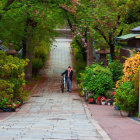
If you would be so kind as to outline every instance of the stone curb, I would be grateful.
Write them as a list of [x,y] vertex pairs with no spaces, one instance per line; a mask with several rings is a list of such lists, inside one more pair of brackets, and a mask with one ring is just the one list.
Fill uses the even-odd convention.
[[98,123],[99,122],[95,121],[92,115],[89,110],[87,105],[82,98],[81,98],[83,106],[84,106],[85,112],[88,118],[91,122],[94,127],[95,125],[96,130],[97,130],[104,140],[111,140],[111,139],[108,134],[104,131]]

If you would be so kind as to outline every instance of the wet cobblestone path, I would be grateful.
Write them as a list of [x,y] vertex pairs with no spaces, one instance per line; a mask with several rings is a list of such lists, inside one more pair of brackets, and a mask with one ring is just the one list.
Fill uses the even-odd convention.
[[41,73],[47,75],[46,85],[40,91],[37,96],[32,96],[29,101],[29,102],[24,105],[19,111],[14,113],[7,119],[0,122],[0,140],[47,140],[51,139],[68,140],[102,140],[102,138],[88,118],[85,112],[84,107],[79,96],[73,92],[69,94],[68,92],[62,93],[60,91],[60,82],[61,78],[60,73],[64,71],[68,67],[66,66],[72,65],[71,57],[70,52],[70,39],[63,39],[59,38],[61,39],[57,39],[53,46],[54,46],[51,50],[50,59],[46,68]]

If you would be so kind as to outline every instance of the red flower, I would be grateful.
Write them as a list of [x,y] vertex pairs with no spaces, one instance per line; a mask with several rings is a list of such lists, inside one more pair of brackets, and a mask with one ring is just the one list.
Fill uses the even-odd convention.
[[16,104],[16,107],[19,107],[19,104]]
[[21,100],[21,97],[18,98]]
[[114,97],[115,93],[115,92],[113,92],[112,94]]
[[98,95],[97,100],[100,100],[100,96],[99,97]]
[[102,96],[101,101],[106,101],[106,99],[107,98],[103,97]]

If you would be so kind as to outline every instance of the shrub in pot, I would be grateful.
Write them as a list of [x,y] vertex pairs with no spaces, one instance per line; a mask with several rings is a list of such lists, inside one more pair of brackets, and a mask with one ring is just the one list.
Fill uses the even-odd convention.
[[89,94],[88,97],[88,101],[89,103],[93,103],[94,99],[94,98],[93,94]]
[[101,105],[101,99],[100,95],[96,94],[94,96],[95,101],[96,99],[96,104]]
[[134,111],[138,109],[138,95],[135,94],[134,83],[133,85],[132,81],[127,81],[123,83],[122,83],[118,89],[116,89],[115,97],[116,99],[116,105],[119,107],[120,111],[125,111],[129,112]]

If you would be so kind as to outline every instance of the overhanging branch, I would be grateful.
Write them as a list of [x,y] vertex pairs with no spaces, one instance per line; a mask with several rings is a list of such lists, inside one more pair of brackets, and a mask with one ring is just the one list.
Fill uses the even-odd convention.
[[[7,11],[9,10],[9,6],[16,0],[8,0],[3,9],[2,10],[6,12]],[[2,14],[0,14],[0,20],[2,18]]]

